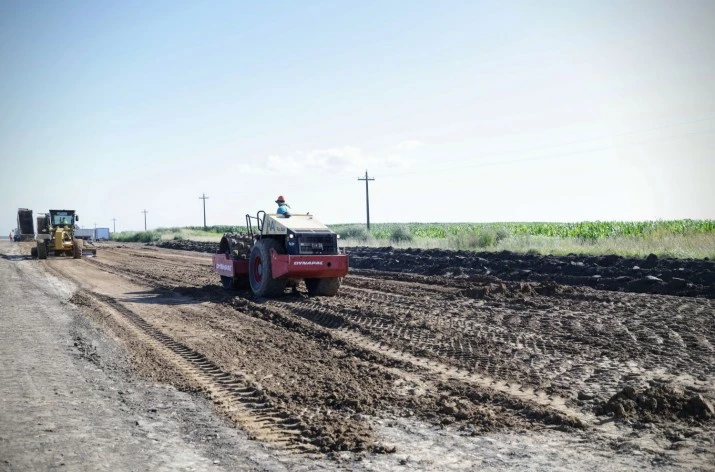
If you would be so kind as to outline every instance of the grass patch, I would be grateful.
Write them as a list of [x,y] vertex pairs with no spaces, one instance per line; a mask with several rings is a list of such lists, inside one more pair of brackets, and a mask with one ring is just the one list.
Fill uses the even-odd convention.
[[114,233],[111,236],[111,240],[122,242],[142,242],[146,243],[160,240],[162,236],[161,232],[155,231],[132,232],[128,232]]
[[405,243],[412,242],[414,238],[410,231],[408,227],[400,225],[398,226],[394,226],[391,230],[389,240],[393,243]]
[[338,233],[343,240],[346,239],[357,242],[368,242],[374,239],[370,233],[365,226],[359,225],[352,225],[350,226],[346,226]]
[[715,261],[715,234],[666,235],[660,234],[647,237],[618,237],[595,240],[588,240],[581,238],[566,238],[522,235],[506,237],[489,246],[483,246],[491,241],[491,237],[480,238],[479,232],[448,238],[416,238],[408,242],[396,243],[385,238],[364,242],[344,239],[341,244],[345,247],[358,246],[435,249],[467,250],[480,251],[510,251],[518,253],[563,255],[572,254],[601,255],[613,254],[628,257],[644,257],[652,253],[660,257],[686,258],[701,259],[706,257]]
[[452,249],[463,250],[474,250],[478,249],[482,250],[492,248],[505,239],[509,237],[508,232],[504,229],[485,228],[471,231],[464,231],[447,238],[447,246]]
[[[172,227],[170,228],[161,228],[144,232],[132,232],[130,231],[112,234],[110,239],[119,242],[146,242],[176,240],[174,241],[186,240],[206,242],[219,242],[224,232],[219,233],[211,230],[204,231],[202,227],[188,227],[186,228]],[[246,230],[242,227],[232,227],[224,226],[219,228],[233,228]]]
[[572,253],[578,254],[597,255],[617,254],[626,257],[645,257],[652,253],[662,257],[685,258],[701,259],[707,257],[715,261],[715,234],[691,234],[687,235],[658,233],[643,237],[623,237],[606,238],[592,241],[575,238],[552,238],[540,236],[523,236],[511,237],[496,246],[494,250],[506,250],[521,253],[528,252],[542,254],[565,255]]

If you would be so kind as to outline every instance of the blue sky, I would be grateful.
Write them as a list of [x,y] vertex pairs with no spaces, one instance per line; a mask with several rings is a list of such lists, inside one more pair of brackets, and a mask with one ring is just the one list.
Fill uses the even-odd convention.
[[328,223],[365,221],[364,185],[356,180],[367,169],[376,179],[370,186],[372,221],[566,221],[604,219],[715,218],[715,47],[715,2],[555,2],[332,2],[0,2],[0,183],[5,194],[0,205],[0,228],[12,229],[17,207],[29,207],[38,212],[60,207],[77,209],[83,225],[111,226],[116,217],[118,230],[142,229],[145,208],[149,228],[202,224],[201,193],[207,193],[207,224],[241,224],[244,213],[273,208],[276,195],[285,195],[295,211],[309,211]]

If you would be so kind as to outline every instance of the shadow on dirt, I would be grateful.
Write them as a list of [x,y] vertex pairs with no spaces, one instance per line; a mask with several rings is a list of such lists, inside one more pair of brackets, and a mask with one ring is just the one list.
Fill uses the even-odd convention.
[[298,291],[294,292],[287,288],[286,290],[282,295],[267,297],[257,297],[249,290],[227,292],[230,294],[239,295],[243,298],[249,299],[255,303],[260,304],[274,300],[289,304],[303,302],[310,297],[304,292]]
[[15,262],[17,261],[30,260],[34,259],[31,255],[27,255],[7,254],[2,254],[2,258],[9,261]]
[[196,304],[215,298],[217,292],[222,292],[215,285],[207,285],[203,287],[173,287],[172,289],[162,288],[155,288],[150,290],[133,292],[129,292],[126,297],[116,299],[121,302],[149,304],[169,305]]

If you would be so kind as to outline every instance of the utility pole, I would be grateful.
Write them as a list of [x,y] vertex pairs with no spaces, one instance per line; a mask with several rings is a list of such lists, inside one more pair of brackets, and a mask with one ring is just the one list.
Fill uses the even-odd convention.
[[113,233],[116,233],[116,218],[112,218],[113,224]]
[[147,210],[143,210],[142,213],[144,213],[144,223],[145,231],[147,230],[146,215],[148,212]]
[[97,234],[96,229],[97,231],[97,226],[96,221],[94,224],[93,239],[92,239],[93,241],[97,239]]
[[203,218],[204,224],[204,230],[207,230],[206,219],[206,210],[205,205],[206,199],[210,198],[209,197],[202,193],[202,197],[200,197],[198,198],[203,200],[203,212],[204,220]]
[[367,229],[370,230],[370,220],[369,199],[369,189],[368,187],[369,181],[373,181],[376,179],[372,178],[368,178],[368,171],[366,170],[364,178],[358,178],[359,181],[365,181],[366,199],[367,221]]

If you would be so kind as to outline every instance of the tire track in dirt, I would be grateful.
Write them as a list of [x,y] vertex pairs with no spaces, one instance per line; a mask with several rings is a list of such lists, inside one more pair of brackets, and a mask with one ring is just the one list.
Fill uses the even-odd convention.
[[184,372],[223,409],[225,413],[256,439],[269,443],[281,445],[287,449],[303,453],[316,453],[319,449],[311,444],[308,429],[300,420],[291,416],[272,405],[262,392],[248,381],[244,375],[226,372],[198,352],[173,339],[148,323],[140,316],[109,297],[87,291],[78,293],[77,297],[93,298],[98,306],[105,305],[104,312],[109,311],[119,315],[130,322],[141,332],[137,336]]
[[[494,378],[474,375],[474,374],[437,361],[415,356],[406,351],[386,345],[383,338],[373,339],[360,333],[360,322],[356,323],[358,330],[350,316],[346,317],[348,322],[316,303],[310,307],[297,309],[290,304],[277,302],[273,305],[281,309],[285,314],[298,315],[321,326],[334,330],[334,335],[343,340],[399,362],[411,364],[419,368],[430,377],[431,381],[460,381],[479,388],[494,391],[514,398],[519,408],[523,408],[523,403],[531,403],[553,411],[546,413],[561,415],[563,424],[582,428],[589,424],[597,424],[596,417],[568,407],[564,398],[546,395],[543,391],[538,394],[534,389]],[[399,339],[404,335],[401,331],[392,334]],[[424,343],[424,349],[429,349],[429,343]]]
[[[402,378],[410,378],[416,382],[417,376],[395,366],[395,362],[402,364],[408,364],[423,371],[421,377],[427,376],[435,378],[426,382],[436,390],[440,390],[440,382],[461,381],[478,388],[500,396],[500,402],[504,404],[513,404],[514,415],[520,416],[526,405],[532,404],[535,408],[528,408],[528,416],[531,421],[547,417],[550,424],[563,424],[582,427],[584,420],[592,422],[592,418],[588,418],[565,406],[563,399],[549,398],[543,392],[533,395],[531,389],[514,387],[506,382],[502,382],[489,378],[485,380],[474,375],[459,371],[450,366],[432,360],[430,361],[391,349],[380,343],[367,342],[364,336],[356,332],[331,332],[334,337],[360,349],[373,352],[375,356],[385,357],[389,361],[382,361],[383,366]],[[299,316],[325,328],[331,326],[319,322],[304,309],[297,310],[294,305],[272,300],[270,302],[258,304],[251,302],[246,302],[235,308],[244,313],[269,313],[272,317],[279,315],[289,318]],[[131,277],[139,275],[124,268],[112,267],[93,260],[91,264],[100,265],[105,270]],[[293,300],[299,304],[325,299],[320,298],[303,301]],[[144,280],[153,281],[154,277],[139,276]],[[514,397],[509,401],[504,402],[503,395]],[[231,298],[221,291],[223,298]],[[445,371],[450,374],[454,370],[454,374],[445,375]],[[424,378],[420,382],[425,383]]]
[[[248,316],[241,312],[241,303],[236,309],[215,301],[230,299],[221,288],[211,302],[197,303],[186,296],[161,287],[147,291],[138,289],[136,282],[144,283],[126,270],[93,261],[86,261],[84,268],[75,263],[62,272],[65,277],[91,278],[90,287],[96,284],[113,296],[103,302],[132,307],[128,316],[133,312],[155,328],[160,327],[160,338],[167,335],[173,343],[179,343],[179,350],[186,348],[202,356],[202,362],[208,361],[212,370],[216,368],[246,382],[252,389],[259,390],[265,401],[302,424],[301,432],[318,451],[325,453],[343,450],[385,452],[385,447],[375,442],[374,433],[364,420],[347,409],[354,404],[350,396],[357,393],[355,387],[341,392],[341,377],[357,379],[368,387],[386,391],[391,382],[390,376],[383,380],[383,372],[366,362],[357,364],[352,360],[353,356],[340,353],[326,334],[307,330],[296,335],[296,326],[273,327],[254,312]],[[131,350],[140,352],[134,359],[149,376],[178,385],[183,384],[169,368],[146,361],[147,356],[142,354],[144,347],[133,344]],[[328,403],[304,401],[318,395],[327,397]],[[115,283],[118,274],[130,282]],[[130,341],[135,336],[130,333],[119,337]],[[315,345],[316,341],[327,345],[328,350]],[[296,353],[303,353],[304,359],[294,359]],[[321,369],[321,364],[330,367],[331,373]],[[313,387],[322,387],[322,391],[313,391]]]
[[[544,395],[533,396],[528,389],[523,390],[489,379],[484,379],[435,361],[417,357],[388,347],[384,343],[373,341],[351,329],[344,323],[334,324],[335,318],[330,316],[325,325],[314,318],[297,315],[306,324],[297,324],[295,308],[288,302],[283,303],[275,300],[258,303],[242,300],[229,304],[241,311],[267,317],[274,323],[295,328],[299,327],[313,330],[317,326],[326,328],[329,335],[336,340],[344,342],[346,350],[359,357],[369,356],[370,362],[393,374],[394,384],[417,386],[422,390],[438,392],[437,398],[426,404],[416,404],[408,402],[413,415],[416,411],[421,418],[430,418],[439,412],[442,425],[453,423],[457,421],[479,423],[491,424],[491,418],[497,418],[502,424],[531,429],[550,425],[562,429],[578,428],[583,429],[587,427],[583,420],[595,422],[595,417],[572,410],[560,403],[559,399],[548,398]],[[396,404],[402,404],[391,394],[383,399]],[[496,407],[500,413],[483,412]],[[458,404],[459,408],[452,406]]]
[[[609,292],[545,283],[504,282],[493,277],[465,279],[359,270],[346,278],[338,298],[288,296],[271,300],[256,300],[247,292],[226,293],[220,286],[205,256],[177,257],[171,252],[129,249],[107,251],[106,257],[87,261],[99,269],[154,287],[153,295],[179,294],[205,306],[224,308],[186,309],[178,317],[152,321],[155,325],[172,327],[166,334],[203,355],[226,372],[246,371],[239,357],[251,352],[251,356],[262,355],[256,348],[264,344],[269,353],[278,337],[290,336],[295,359],[272,357],[276,365],[261,364],[270,378],[260,383],[264,392],[302,420],[341,431],[360,426],[360,413],[382,416],[386,411],[408,416],[414,414],[435,424],[478,425],[477,430],[586,426],[600,435],[600,441],[622,444],[625,434],[603,416],[607,400],[627,388],[640,393],[659,385],[680,387],[687,395],[702,394],[711,401],[715,385],[713,306],[712,300]],[[255,323],[251,318],[268,324],[256,324],[254,334],[264,333],[250,340],[235,324]],[[667,423],[697,434],[699,426],[670,417]],[[295,390],[295,383],[309,385],[315,394],[310,397]],[[329,367],[317,371],[302,360]],[[343,376],[337,383],[329,377]],[[331,415],[315,416],[320,410]]]
[[[301,420],[274,406],[261,390],[251,383],[244,374],[224,371],[200,353],[182,343],[175,340],[147,322],[143,317],[123,305],[112,297],[86,290],[79,289],[70,300],[75,305],[103,314],[103,321],[107,322],[106,317],[111,317],[112,321],[131,333],[134,341],[145,345],[182,375],[192,384],[207,394],[220,408],[222,412],[255,439],[280,446],[287,450],[303,454],[316,454],[321,450],[313,442],[325,442],[310,433],[309,429]],[[58,276],[67,277],[66,273],[60,273],[55,267],[47,267]]]
[[[613,394],[619,386],[619,378],[642,373],[645,367],[652,372],[677,372],[678,376],[704,379],[712,374],[714,365],[711,339],[715,338],[712,322],[712,302],[708,300],[692,300],[689,319],[668,314],[681,306],[682,298],[660,297],[655,300],[648,296],[623,294],[615,304],[613,296],[604,297],[597,292],[579,291],[553,297],[534,294],[521,294],[521,287],[509,295],[509,286],[495,291],[494,296],[483,290],[472,300],[439,290],[434,292],[405,281],[403,289],[396,283],[385,284],[384,292],[374,293],[374,287],[383,283],[360,277],[351,277],[345,282],[369,291],[367,296],[377,299],[378,304],[341,306],[341,312],[347,310],[347,316],[357,316],[369,320],[363,325],[394,324],[419,332],[409,336],[394,336],[398,341],[406,337],[413,339],[436,338],[441,347],[432,351],[451,358],[468,369],[476,351],[484,354],[484,345],[499,348],[491,360],[496,363],[509,359],[518,361],[514,354],[530,353],[530,358],[521,363],[521,368],[513,362],[506,365],[505,369],[535,385],[546,378],[559,389],[558,376],[567,378],[561,387],[568,395],[569,384],[600,383],[613,388],[603,394]],[[600,374],[611,373],[611,378],[594,379],[591,364],[607,366]],[[491,373],[490,366],[475,364],[473,368]],[[446,325],[447,340],[438,338]],[[350,292],[345,297],[343,305],[352,297],[356,292]],[[418,334],[422,327],[428,331],[427,335]],[[420,293],[419,299],[406,293]]]
[[[337,328],[336,323],[340,324],[341,332],[333,333],[340,339],[365,349],[401,362],[407,362],[422,369],[430,375],[436,375],[443,381],[455,379],[476,386],[513,397],[520,410],[524,407],[523,403],[531,403],[538,407],[551,410],[550,415],[561,415],[563,424],[580,425],[587,423],[595,423],[595,419],[566,406],[566,400],[516,384],[512,381],[477,375],[457,369],[453,366],[436,361],[439,357],[455,357],[463,360],[476,359],[474,355],[466,354],[467,349],[472,350],[471,340],[457,341],[452,340],[442,344],[436,344],[432,336],[428,336],[421,342],[409,339],[416,347],[416,351],[434,350],[435,354],[432,360],[427,360],[400,350],[387,347],[382,340],[376,344],[360,333],[365,327],[384,330],[389,324],[358,316],[347,316],[348,324],[345,315],[321,305],[323,298],[313,298],[306,300],[295,300],[291,303],[285,303],[275,299],[266,304],[249,306],[247,311],[254,310],[266,311],[276,314],[276,308],[280,308],[281,314],[287,316],[299,316],[319,325],[331,329]],[[355,289],[362,292],[370,292],[377,298],[373,303],[382,303],[387,301],[388,294],[369,290]],[[411,331],[400,328],[391,332],[392,336],[398,339],[408,339]],[[121,269],[104,267],[102,269],[120,273],[127,273],[126,267]],[[154,277],[141,277],[150,282]],[[388,301],[395,302],[394,296]]]
[[[341,296],[333,300],[313,299],[322,311],[348,321],[361,332],[414,355],[440,359],[450,365],[488,377],[504,381],[589,404],[594,398],[604,400],[627,385],[643,388],[647,382],[656,379],[690,383],[696,380],[712,382],[713,365],[712,343],[715,333],[706,322],[713,312],[710,301],[691,299],[686,305],[681,298],[661,297],[655,302],[648,296],[590,291],[586,289],[563,288],[554,296],[540,296],[532,290],[548,291],[548,286],[495,283],[493,278],[484,278],[490,283],[481,283],[405,274],[371,273],[367,276],[349,276]],[[193,281],[211,280],[209,268],[197,268]],[[684,314],[673,319],[667,314],[670,309]],[[292,303],[299,311],[304,309],[305,302]],[[690,314],[690,320],[683,321],[685,314]],[[702,319],[704,325],[693,320]]]

